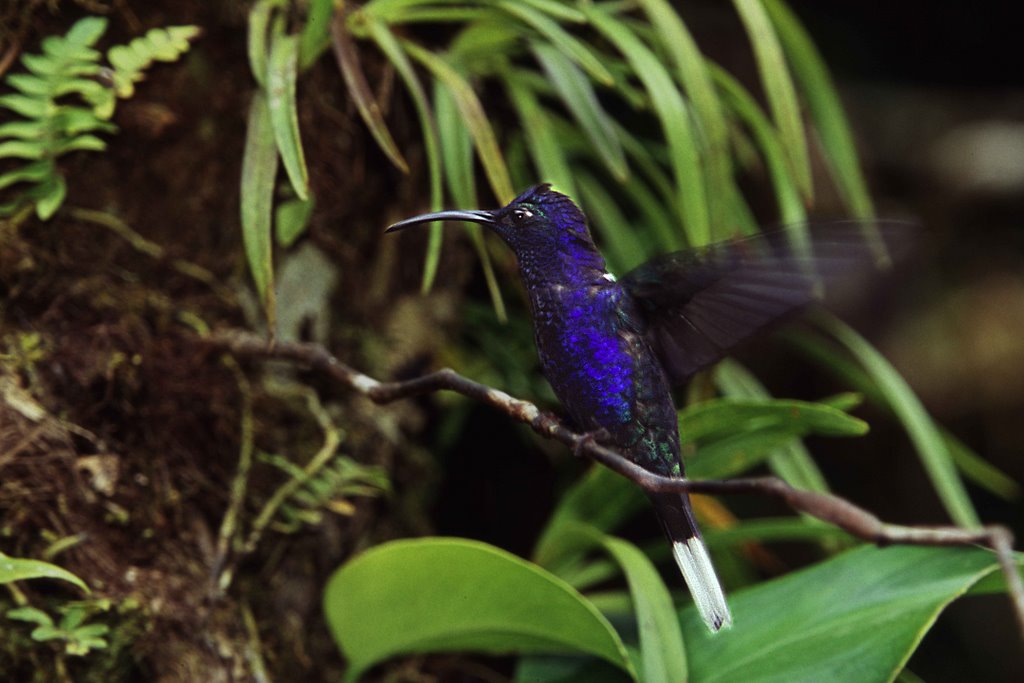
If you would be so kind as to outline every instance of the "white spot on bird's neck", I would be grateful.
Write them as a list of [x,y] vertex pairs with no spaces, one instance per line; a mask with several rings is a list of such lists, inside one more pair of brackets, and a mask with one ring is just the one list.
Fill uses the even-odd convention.
[[605,272],[602,276],[602,278],[610,282],[616,282],[616,278],[613,274]]

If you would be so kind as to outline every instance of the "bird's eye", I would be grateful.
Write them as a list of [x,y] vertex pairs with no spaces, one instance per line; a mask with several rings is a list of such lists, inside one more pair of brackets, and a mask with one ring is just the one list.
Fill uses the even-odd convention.
[[515,209],[512,213],[512,217],[515,223],[520,223],[534,216],[533,212],[527,209]]

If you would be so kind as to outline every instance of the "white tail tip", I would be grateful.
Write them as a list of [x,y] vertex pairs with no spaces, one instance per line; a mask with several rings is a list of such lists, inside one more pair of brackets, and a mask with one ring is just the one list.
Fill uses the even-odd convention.
[[732,618],[722,589],[704,543],[699,537],[693,537],[686,540],[673,542],[673,554],[693,597],[701,617],[712,632],[717,632],[722,628],[732,626]]

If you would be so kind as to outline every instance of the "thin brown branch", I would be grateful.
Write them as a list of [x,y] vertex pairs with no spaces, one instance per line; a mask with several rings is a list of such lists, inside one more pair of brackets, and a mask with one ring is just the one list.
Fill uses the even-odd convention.
[[994,550],[1006,579],[1009,593],[1020,629],[1024,635],[1024,586],[1013,555],[1013,536],[1006,527],[995,525],[972,529],[950,526],[904,526],[885,523],[873,514],[838,496],[796,489],[775,476],[699,481],[656,475],[631,462],[613,450],[601,445],[593,435],[576,433],[565,426],[555,416],[540,410],[535,405],[464,377],[448,368],[407,381],[381,382],[342,363],[320,345],[300,343],[274,343],[245,332],[221,332],[205,339],[203,343],[240,357],[295,361],[324,374],[380,404],[443,390],[452,391],[496,408],[515,420],[528,424],[540,435],[567,444],[577,455],[585,455],[652,492],[687,492],[726,495],[766,495],[781,499],[793,509],[834,525],[856,537],[881,546],[897,544],[935,546],[983,545]]

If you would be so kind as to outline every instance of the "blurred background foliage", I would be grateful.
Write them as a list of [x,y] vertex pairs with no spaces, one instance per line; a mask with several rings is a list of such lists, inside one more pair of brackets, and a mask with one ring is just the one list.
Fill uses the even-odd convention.
[[[838,216],[917,216],[934,236],[930,257],[866,295],[853,329],[830,318],[778,335],[693,383],[681,419],[695,475],[726,476],[765,467],[802,488],[833,489],[896,523],[1020,523],[1024,392],[1022,237],[1024,102],[1008,41],[995,39],[1006,17],[915,2],[875,13],[859,4],[737,0],[733,3],[379,0],[356,4],[295,0],[151,3],[21,1],[0,8],[0,72],[20,74],[19,59],[90,13],[108,17],[110,43],[126,44],[153,28],[190,23],[203,32],[181,64],[157,67],[116,110],[103,155],[55,152],[44,160],[68,183],[61,202],[26,207],[2,224],[4,430],[0,434],[0,550],[66,565],[102,596],[79,606],[57,590],[11,588],[0,666],[17,678],[212,680],[238,666],[258,676],[335,679],[343,668],[321,615],[320,594],[331,571],[354,553],[389,539],[428,534],[474,538],[529,558],[588,594],[579,614],[603,614],[614,627],[589,652],[630,670],[677,676],[678,658],[653,656],[687,646],[694,681],[714,674],[691,650],[702,636],[653,597],[678,587],[652,520],[634,487],[586,468],[502,417],[452,395],[378,409],[343,394],[310,373],[238,366],[204,352],[194,338],[211,327],[242,326],[325,343],[341,358],[379,378],[407,378],[441,365],[557,410],[537,367],[526,309],[510,253],[473,226],[399,241],[380,235],[389,221],[427,209],[494,207],[541,178],[579,199],[614,270],[621,273],[653,254],[750,232],[762,224]],[[698,511],[730,591],[824,560],[850,542],[767,501],[700,499]],[[1008,608],[997,596],[960,601],[945,612],[901,674],[916,637],[871,649],[883,671],[911,680],[1001,679],[1020,655]],[[929,562],[929,581],[963,591],[979,576],[976,566],[861,550],[736,600],[829,601],[827,567],[863,577]],[[103,646],[83,658],[28,639],[26,603],[64,614],[105,620]],[[514,673],[509,659],[435,655],[399,659],[370,676],[504,681]],[[419,552],[442,568],[458,560],[521,580],[516,563],[459,543]],[[595,662],[527,660],[518,669],[522,679],[571,680]],[[900,610],[922,615],[893,632],[920,636],[953,593]],[[377,640],[348,658],[362,667],[402,650],[386,627]],[[365,610],[327,615],[344,649],[344,623],[386,603],[369,603]],[[331,581],[334,596],[360,585],[355,562]],[[871,634],[873,594],[864,590],[859,621]],[[503,652],[521,641],[495,644],[451,643],[451,647]],[[761,613],[757,624],[782,630],[787,613]],[[904,598],[931,597],[910,572]],[[426,560],[423,588],[445,594]],[[386,546],[376,555],[384,565],[407,547]],[[549,596],[528,574],[523,594]],[[634,632],[641,614],[663,627]],[[821,403],[769,402],[772,395]]]

